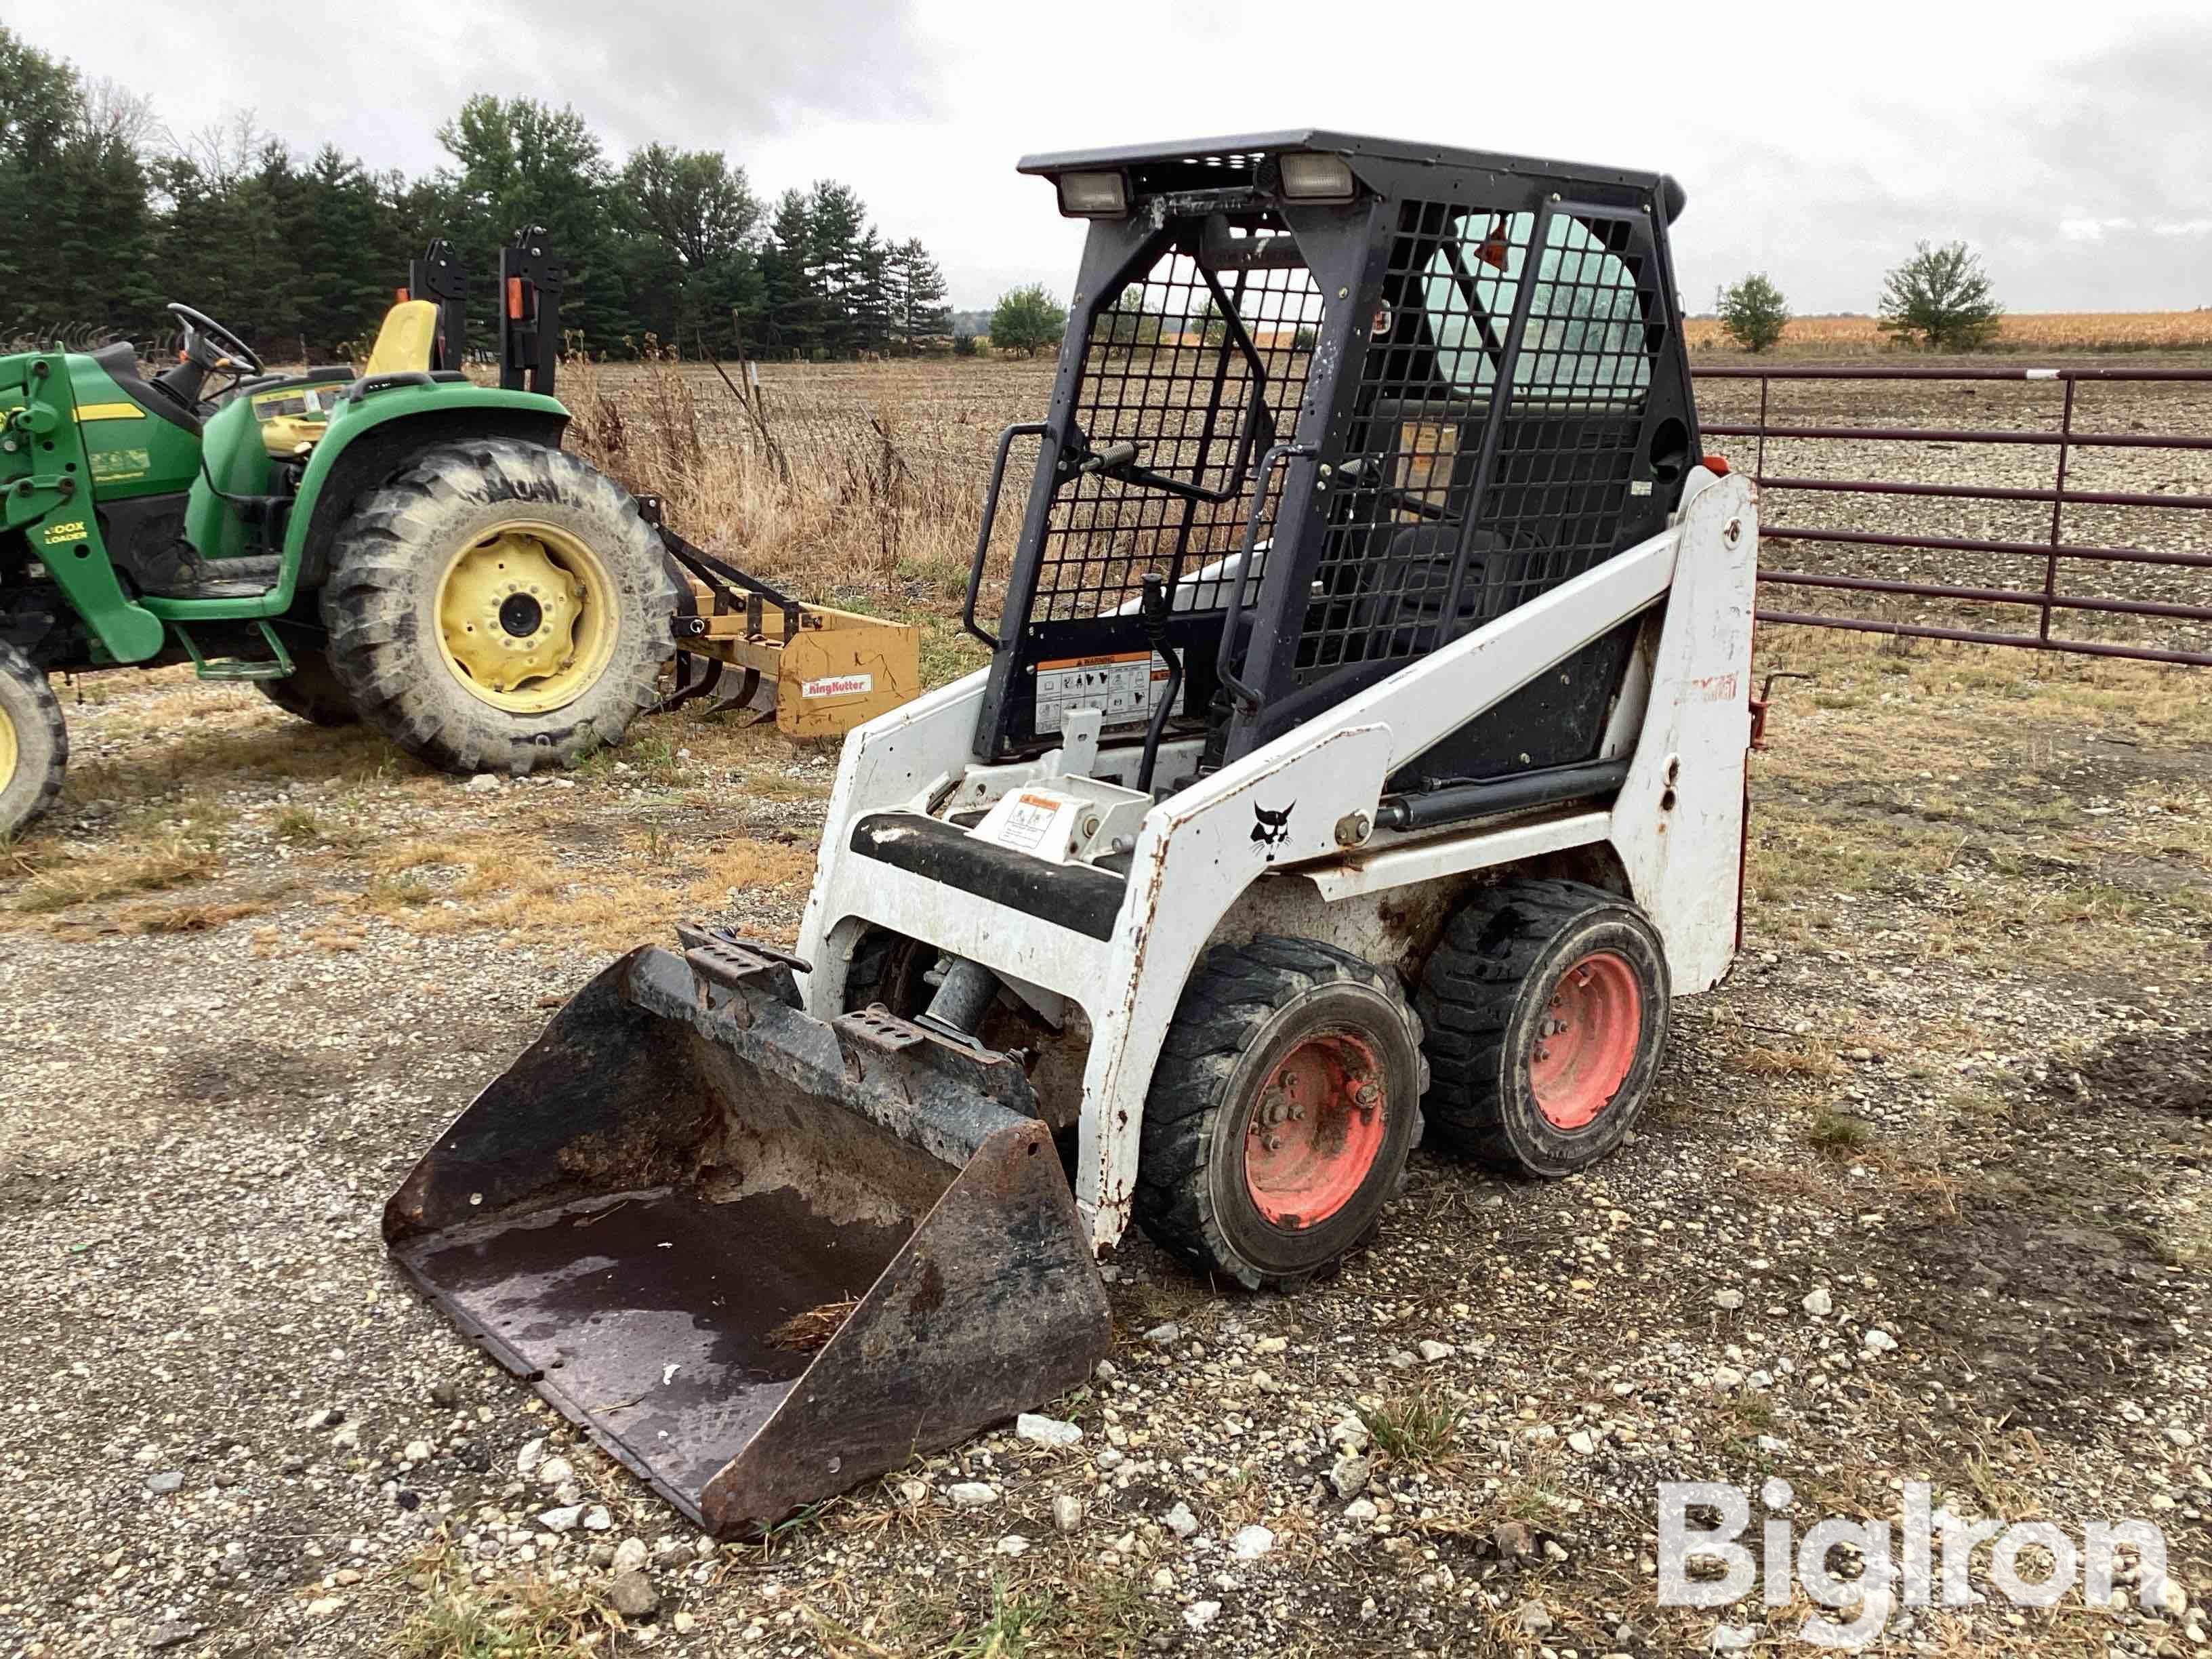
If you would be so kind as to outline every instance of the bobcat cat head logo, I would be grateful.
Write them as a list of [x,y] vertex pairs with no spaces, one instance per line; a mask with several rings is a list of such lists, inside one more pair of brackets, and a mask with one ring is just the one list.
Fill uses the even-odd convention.
[[1289,819],[1297,805],[1294,801],[1280,811],[1270,811],[1255,804],[1255,823],[1250,836],[1254,843],[1269,848],[1280,845],[1289,838]]

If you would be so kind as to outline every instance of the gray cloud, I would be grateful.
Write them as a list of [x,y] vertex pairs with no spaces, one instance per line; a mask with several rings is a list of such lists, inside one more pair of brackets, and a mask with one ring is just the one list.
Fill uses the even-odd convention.
[[1883,169],[1770,139],[1728,147],[1707,157],[1708,187],[1680,231],[1686,295],[1693,307],[1708,304],[1714,284],[1763,264],[1803,311],[1874,308],[1882,272],[1919,240],[1967,240],[1983,253],[2004,301],[2014,310],[2184,308],[2212,304],[2212,185],[2203,160],[2212,149],[2212,17],[2157,24],[2054,68],[1996,87],[1961,84],[1957,99],[1929,102],[1862,98],[1852,112],[1869,130],[1899,137],[1908,164]]

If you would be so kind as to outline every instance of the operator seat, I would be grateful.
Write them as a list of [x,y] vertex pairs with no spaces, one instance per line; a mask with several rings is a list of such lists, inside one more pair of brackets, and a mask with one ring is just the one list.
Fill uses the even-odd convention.
[[438,328],[440,307],[428,300],[410,300],[396,302],[386,313],[362,375],[365,378],[402,373],[426,374],[430,373]]
[[[402,301],[393,305],[386,313],[368,360],[352,385],[373,377],[394,374],[426,374],[431,372],[439,320],[439,306],[429,301]],[[294,458],[306,455],[327,431],[331,406],[327,398],[319,403],[313,392],[296,393],[304,406],[264,415],[260,424],[264,447],[272,457]]]

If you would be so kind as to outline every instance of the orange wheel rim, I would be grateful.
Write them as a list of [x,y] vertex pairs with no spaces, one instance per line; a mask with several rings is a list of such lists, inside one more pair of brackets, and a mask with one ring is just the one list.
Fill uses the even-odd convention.
[[1389,1108],[1381,1064],[1369,1044],[1348,1031],[1332,1030],[1306,1036],[1278,1062],[1260,1091],[1245,1126],[1244,1171],[1248,1194],[1262,1217],[1276,1227],[1297,1230],[1318,1224],[1342,1210],[1363,1186],[1384,1140]]
[[1538,1018],[1528,1063],[1529,1083],[1540,1114],[1553,1127],[1571,1132],[1587,1127],[1613,1102],[1634,1063],[1642,1033],[1643,999],[1635,973],[1625,958],[1612,951],[1596,951],[1569,965],[1553,984]]

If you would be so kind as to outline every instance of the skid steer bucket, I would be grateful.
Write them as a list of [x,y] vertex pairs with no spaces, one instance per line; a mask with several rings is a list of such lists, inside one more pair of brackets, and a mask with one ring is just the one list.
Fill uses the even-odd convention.
[[[801,1012],[788,958],[763,948],[681,929],[687,952],[641,948],[605,969],[561,1011],[544,1034],[456,1121],[386,1206],[384,1234],[398,1265],[475,1340],[700,1524],[720,1535],[758,1531],[794,1510],[1042,1402],[1083,1381],[1110,1343],[1104,1292],[1050,1137],[1018,1062],[940,1038],[874,1009],[824,1024]],[[812,1352],[792,1322],[834,1333]]]

